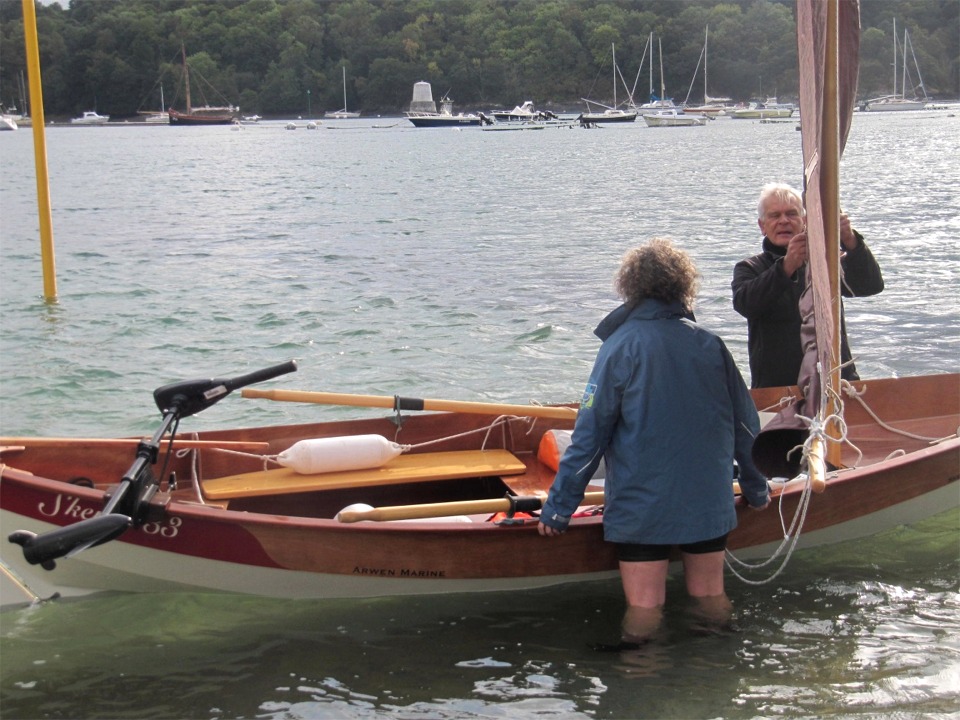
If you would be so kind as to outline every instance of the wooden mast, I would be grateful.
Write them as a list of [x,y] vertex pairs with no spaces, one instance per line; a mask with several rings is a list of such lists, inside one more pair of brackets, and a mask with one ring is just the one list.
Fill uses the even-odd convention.
[[188,67],[186,59],[184,43],[181,41],[181,49],[183,70],[185,86],[186,112],[188,115],[192,113],[192,108],[190,86],[190,80]]
[[[821,195],[829,276],[832,320],[835,329],[830,350],[831,364],[825,371],[826,404],[822,409],[822,417],[829,417],[838,411],[836,399],[840,393],[841,365],[840,339],[841,315],[839,218],[840,214],[839,189],[840,136],[839,103],[839,0],[827,0],[827,22],[822,122],[822,150],[823,154],[822,191]],[[835,467],[840,467],[840,442],[830,442],[826,459]],[[839,441],[839,429],[834,422],[827,429],[828,436]]]

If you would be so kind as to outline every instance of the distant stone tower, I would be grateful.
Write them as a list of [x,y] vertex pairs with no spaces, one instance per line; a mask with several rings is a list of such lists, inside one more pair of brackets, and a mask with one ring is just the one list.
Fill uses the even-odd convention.
[[432,89],[430,83],[423,81],[414,84],[412,101],[409,108],[409,112],[424,112],[435,113],[437,110],[435,102],[432,97]]

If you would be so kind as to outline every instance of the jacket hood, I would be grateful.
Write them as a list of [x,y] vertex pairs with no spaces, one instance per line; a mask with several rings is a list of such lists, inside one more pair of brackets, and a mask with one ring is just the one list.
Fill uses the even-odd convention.
[[621,326],[629,319],[647,320],[660,319],[687,319],[695,322],[694,314],[686,310],[680,301],[668,302],[652,298],[646,298],[635,304],[629,303],[624,303],[606,316],[599,324],[594,332],[601,341],[605,341]]

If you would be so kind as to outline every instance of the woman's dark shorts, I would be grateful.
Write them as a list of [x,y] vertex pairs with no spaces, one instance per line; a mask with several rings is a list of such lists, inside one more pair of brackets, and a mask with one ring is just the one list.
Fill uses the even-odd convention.
[[660,561],[669,559],[672,548],[679,547],[681,552],[691,554],[703,554],[717,552],[725,550],[728,534],[716,538],[689,544],[673,545],[639,544],[617,543],[616,548],[618,560],[622,562],[645,562]]

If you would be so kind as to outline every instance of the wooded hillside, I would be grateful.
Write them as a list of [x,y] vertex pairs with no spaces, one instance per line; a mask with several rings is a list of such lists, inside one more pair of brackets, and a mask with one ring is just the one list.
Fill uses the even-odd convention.
[[[796,98],[797,62],[793,0],[362,0],[72,0],[66,9],[58,4],[37,6],[45,110],[48,116],[68,116],[92,109],[118,118],[159,107],[161,85],[166,103],[182,105],[180,47],[183,42],[193,74],[193,100],[238,104],[245,113],[316,116],[343,105],[342,67],[346,67],[348,107],[370,114],[399,113],[407,108],[415,81],[431,82],[435,98],[449,91],[460,109],[488,110],[532,100],[538,108],[582,110],[584,97],[610,103],[614,94],[611,46],[615,46],[617,63],[638,104],[648,100],[650,50],[640,66],[651,31],[657,48],[662,42],[665,95],[700,103],[704,93],[701,53],[709,26],[708,79],[710,95],[746,100],[776,95],[782,100]],[[908,88],[924,83],[929,96],[954,98],[960,93],[960,3],[955,0],[863,0],[860,95],[864,98],[893,93],[894,20],[900,44],[907,29],[920,74],[908,49]],[[21,107],[25,65],[21,0],[0,0],[0,102]],[[654,55],[654,87],[660,90],[659,51]],[[616,92],[619,102],[628,97],[622,84]]]

